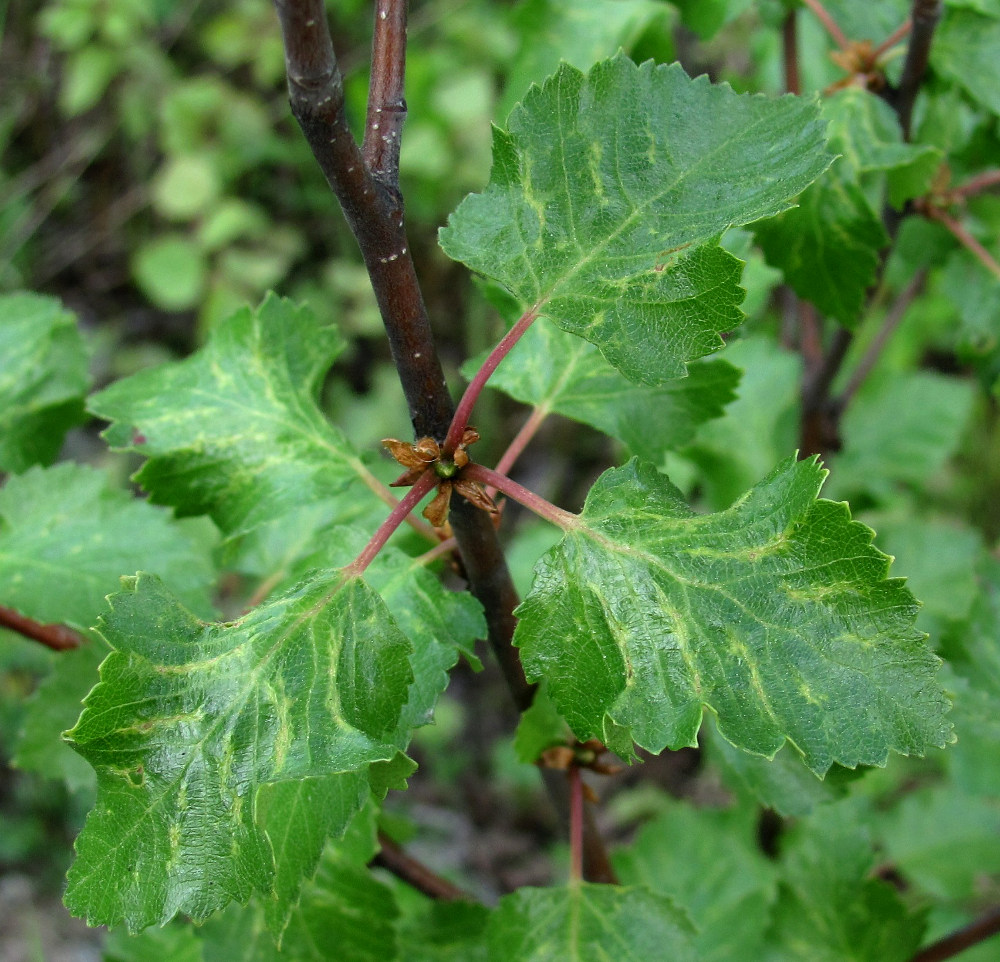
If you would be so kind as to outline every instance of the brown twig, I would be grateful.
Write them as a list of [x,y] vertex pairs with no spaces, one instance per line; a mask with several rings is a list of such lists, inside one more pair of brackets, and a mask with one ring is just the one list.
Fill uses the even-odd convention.
[[950,193],[960,198],[967,198],[990,188],[1000,186],[1000,170],[991,170],[982,173],[951,189]]
[[1000,909],[994,909],[976,921],[924,948],[911,958],[910,962],[943,962],[984,941],[1000,932]]
[[898,87],[886,89],[886,98],[896,113],[906,141],[910,141],[913,108],[927,67],[933,35],[941,15],[942,0],[913,0],[910,20],[912,27],[902,73]]
[[880,59],[885,53],[909,34],[912,29],[912,21],[908,19],[888,37],[872,50],[871,56],[874,62]]
[[44,624],[24,616],[8,607],[0,606],[0,626],[9,629],[37,642],[55,651],[66,651],[82,646],[83,640],[75,631],[61,624]]
[[407,854],[397,843],[380,830],[377,837],[382,850],[372,859],[371,864],[385,869],[425,895],[433,899],[445,901],[478,901],[474,896],[446,879],[438,875],[420,861]]
[[827,31],[832,38],[842,50],[847,50],[850,46],[850,42],[829,13],[823,6],[820,0],[803,0],[804,4],[811,10]]
[[[342,208],[360,248],[375,293],[416,436],[444,440],[456,409],[447,389],[405,233],[402,201],[388,143],[378,147],[372,135],[375,120],[369,124],[364,155],[350,132],[345,116],[343,82],[331,41],[323,0],[275,0],[283,37],[291,109]],[[450,519],[471,591],[484,608],[489,640],[516,705],[522,710],[531,705],[536,687],[527,682],[518,652],[512,644],[518,598],[490,517],[463,499],[452,505]],[[380,61],[372,66],[375,107],[402,102],[402,59],[405,54],[405,0],[379,0],[376,10],[376,37],[373,49]],[[585,872],[590,881],[610,881],[614,879],[603,843],[590,819],[585,826]],[[559,812],[564,811],[557,785],[547,777],[546,784]],[[373,171],[367,160],[384,165]]]
[[957,220],[940,208],[928,204],[924,209],[927,216],[945,226],[959,242],[971,252],[996,278],[1000,278],[1000,265],[979,241]]
[[803,382],[799,456],[804,458],[814,454],[825,455],[840,449],[839,418],[840,412],[830,397],[830,389],[850,346],[853,336],[846,328],[837,328],[819,364],[808,370]]

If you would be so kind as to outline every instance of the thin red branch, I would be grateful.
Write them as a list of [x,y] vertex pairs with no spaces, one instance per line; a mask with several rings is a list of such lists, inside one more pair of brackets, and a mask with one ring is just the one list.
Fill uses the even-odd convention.
[[811,10],[827,31],[832,38],[842,50],[847,50],[851,43],[819,0],[803,0],[804,4]]
[[[546,408],[538,407],[533,409],[530,415],[526,420],[497,463],[495,469],[498,474],[509,475],[511,469],[544,422],[550,413]],[[495,493],[495,489],[489,492],[491,496]]]
[[512,349],[538,316],[538,309],[536,305],[527,311],[504,336],[488,356],[467,387],[457,407],[442,448],[442,457],[447,458],[452,456],[466,430],[473,408],[488,380],[502,361]]
[[797,20],[797,12],[794,8],[787,12],[782,25],[782,41],[784,74],[786,91],[797,95],[801,93],[801,84],[799,66],[799,58]]
[[876,61],[895,45],[907,36],[912,29],[912,21],[908,18],[903,24],[872,51],[872,59]]
[[61,624],[44,624],[24,616],[10,608],[0,605],[0,626],[11,630],[56,651],[71,650],[81,646],[83,639],[75,631]]
[[967,949],[983,942],[1000,932],[1000,909],[995,909],[977,920],[921,950],[911,958],[910,962],[941,962],[954,957]]
[[940,208],[929,206],[925,209],[927,216],[937,221],[947,228],[959,242],[969,250],[995,277],[1000,278],[1000,265],[979,241],[958,221]]
[[555,505],[506,476],[476,463],[471,463],[463,471],[463,477],[471,480],[478,481],[508,496],[551,523],[565,529],[577,527],[579,520],[578,516]]
[[359,576],[368,567],[391,536],[407,516],[436,485],[439,479],[433,470],[427,470],[417,480],[402,499],[398,503],[389,516],[380,526],[362,551],[343,571],[347,577]]
[[956,187],[951,189],[952,194],[965,198],[972,196],[990,188],[1000,185],[1000,170],[990,170],[976,176]]
[[382,867],[428,897],[443,901],[463,901],[478,902],[475,897],[450,881],[438,875],[423,863],[409,855],[397,843],[381,831],[377,834],[381,849],[372,860],[371,865]]

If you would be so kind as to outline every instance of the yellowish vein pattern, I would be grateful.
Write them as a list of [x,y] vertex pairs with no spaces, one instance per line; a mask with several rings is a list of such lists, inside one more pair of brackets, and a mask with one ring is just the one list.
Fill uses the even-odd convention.
[[779,213],[828,166],[823,125],[816,104],[791,97],[738,96],[728,85],[713,86],[704,76],[692,81],[679,66],[634,65],[624,54],[596,65],[585,75],[566,63],[539,88],[534,86],[509,118],[507,129],[494,131],[494,166],[486,192],[465,198],[440,234],[445,253],[506,287],[525,309],[533,305],[565,330],[594,342],[613,365],[632,380],[655,384],[684,374],[685,362],[721,348],[720,333],[741,323],[740,262],[717,245],[717,237],[728,227]]
[[695,744],[705,706],[717,714],[720,731],[734,746],[770,757],[788,740],[798,748],[810,769],[821,775],[833,765],[884,764],[890,751],[916,755],[950,740],[946,698],[934,678],[938,662],[913,624],[918,605],[900,579],[886,579],[890,558],[871,546],[872,530],[850,518],[847,505],[816,499],[824,474],[815,462],[787,460],[724,512],[696,516],[666,477],[636,459],[601,476],[591,490],[578,524],[536,564],[533,588],[517,612],[521,617],[516,636],[529,678],[547,678],[549,694],[579,737],[600,737],[619,753],[630,754],[633,742],[653,752]]
[[[391,743],[412,676],[408,661],[410,646],[377,593],[361,580],[331,573],[293,588],[232,624],[207,624],[194,617],[152,576],[127,577],[98,628],[114,650],[101,666],[101,682],[88,696],[82,716],[67,737],[98,773],[98,798],[76,845],[77,858],[69,874],[68,908],[92,922],[139,929],[182,913],[200,920],[232,901],[245,902],[253,892],[291,900],[298,891],[293,879],[279,877],[275,891],[275,853],[287,848],[274,805],[294,806],[297,821],[312,824],[313,869],[326,833],[339,833],[367,795],[356,786],[330,783],[330,775],[363,780],[371,763],[395,758],[398,749]],[[296,791],[290,801],[272,792],[258,814],[258,788],[306,778],[317,779],[315,792]],[[304,811],[317,805],[328,808],[335,797],[342,824],[332,825],[327,814]]]
[[[113,422],[105,435],[112,447],[129,449],[149,458],[136,476],[154,501],[175,506],[180,514],[208,513],[227,536],[244,534],[295,510],[342,495],[351,482],[373,480],[340,432],[327,421],[316,403],[322,379],[345,343],[336,327],[320,325],[309,309],[270,295],[257,310],[242,309],[214,328],[205,347],[187,359],[142,372],[117,382],[90,399],[90,410]],[[363,486],[355,484],[343,507],[349,516],[359,496],[373,497]]]

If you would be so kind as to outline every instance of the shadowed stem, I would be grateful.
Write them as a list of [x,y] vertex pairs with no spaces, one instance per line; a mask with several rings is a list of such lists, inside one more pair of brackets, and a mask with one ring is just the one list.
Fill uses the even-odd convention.
[[384,833],[380,831],[378,835],[380,850],[371,861],[371,865],[382,867],[432,899],[447,901],[461,901],[478,902],[474,896],[434,872],[420,861],[407,854],[397,843]]
[[911,958],[910,962],[943,962],[984,941],[1000,932],[1000,909],[995,909],[977,920],[921,950]]
[[584,796],[581,770],[577,764],[571,764],[567,772],[570,789],[570,860],[569,877],[571,882],[579,882],[583,877],[583,832]]
[[942,0],[913,0],[910,19],[911,27],[910,37],[901,77],[898,87],[887,92],[887,98],[896,112],[906,141],[910,141],[913,108],[927,67],[933,36],[942,11]]
[[782,43],[785,84],[785,91],[797,95],[801,93],[801,86],[799,66],[798,31],[797,11],[793,9],[787,12],[782,25]]
[[81,646],[83,639],[75,631],[61,624],[45,624],[24,616],[10,608],[0,605],[0,627],[9,629],[27,638],[38,642],[54,651],[67,651]]
[[837,409],[842,410],[850,403],[857,391],[876,365],[877,361],[889,340],[901,322],[911,304],[922,291],[926,278],[926,271],[918,271],[887,312],[882,325],[858,363],[842,393],[834,402]]

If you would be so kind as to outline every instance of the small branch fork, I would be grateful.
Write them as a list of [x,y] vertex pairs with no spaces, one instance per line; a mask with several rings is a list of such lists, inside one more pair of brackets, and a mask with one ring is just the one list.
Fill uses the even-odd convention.
[[[908,286],[887,316],[883,326],[840,397],[835,398],[830,394],[853,341],[852,333],[839,326],[830,338],[824,340],[821,321],[810,304],[798,303],[799,348],[806,366],[801,396],[800,456],[833,452],[840,448],[840,419],[844,409],[874,365],[878,356],[922,282],[921,278],[913,290]],[[941,15],[942,0],[913,0],[909,19],[873,50],[869,42],[851,43],[819,0],[803,0],[840,48],[834,59],[861,71],[868,86],[877,89],[895,111],[906,141],[910,141],[913,107],[925,73],[934,32]],[[799,92],[798,49],[793,10],[785,19],[783,30],[786,88],[791,92]],[[908,34],[909,40],[899,87],[886,87],[880,70],[875,75],[879,59]],[[924,212],[943,223],[996,275],[1000,267],[972,236],[959,236],[963,228],[939,207]],[[1000,181],[1000,172],[992,172],[970,186],[973,193]],[[884,218],[890,238],[894,238],[901,219],[888,209]],[[870,304],[879,296],[881,285],[873,287]]]
[[[399,137],[406,111],[403,93],[406,39],[406,0],[376,0],[372,73],[364,140],[360,149],[349,130],[344,109],[344,87],[331,40],[323,0],[274,0],[283,36],[291,108],[358,242],[378,303],[416,436],[435,438],[449,455],[461,439],[473,404],[489,374],[485,373],[475,387],[471,384],[457,412],[447,389],[405,232],[402,198],[398,186]],[[535,687],[528,683],[512,639],[516,621],[512,613],[519,601],[490,516],[458,498],[449,515],[470,590],[483,606],[490,642],[517,708],[525,710],[533,700]],[[592,819],[585,823],[585,871],[590,881],[612,882],[616,879]],[[559,812],[566,813],[563,779],[544,778]]]

